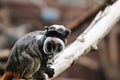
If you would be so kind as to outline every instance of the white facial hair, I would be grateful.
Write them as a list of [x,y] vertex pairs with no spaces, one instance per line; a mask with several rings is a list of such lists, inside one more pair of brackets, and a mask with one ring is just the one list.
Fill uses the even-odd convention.
[[[43,48],[43,49],[46,54],[49,54],[47,50],[46,52],[46,46],[47,42],[53,40],[51,39],[55,39],[56,43],[57,43],[61,44],[62,48],[62,51],[65,47],[65,46],[64,42],[60,39],[59,38],[47,37],[44,43]],[[56,52],[52,51],[52,55],[53,54]]]

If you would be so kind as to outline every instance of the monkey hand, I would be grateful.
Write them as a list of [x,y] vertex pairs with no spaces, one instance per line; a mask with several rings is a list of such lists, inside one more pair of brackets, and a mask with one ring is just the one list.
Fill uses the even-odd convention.
[[49,78],[53,77],[54,73],[54,69],[49,67],[47,67],[46,70],[46,75],[47,73]]

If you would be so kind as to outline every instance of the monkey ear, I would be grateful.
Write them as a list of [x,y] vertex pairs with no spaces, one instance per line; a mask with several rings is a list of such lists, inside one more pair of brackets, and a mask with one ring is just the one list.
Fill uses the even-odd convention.
[[67,37],[71,32],[71,30],[67,29],[65,32],[65,36],[67,39]]
[[44,28],[45,30],[49,30],[47,29],[50,27],[46,26]]

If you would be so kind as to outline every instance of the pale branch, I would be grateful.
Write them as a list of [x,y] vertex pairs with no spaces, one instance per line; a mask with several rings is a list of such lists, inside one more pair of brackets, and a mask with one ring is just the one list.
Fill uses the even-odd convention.
[[120,17],[120,0],[117,1],[112,5],[106,8],[104,12],[100,12],[98,16],[97,14],[97,18],[94,19],[94,20],[88,29],[85,30],[73,43],[66,48],[63,52],[59,53],[59,56],[55,59],[53,65],[52,63],[51,68],[54,68],[55,72],[55,76],[54,74],[53,78],[57,76],[69,67],[81,56],[87,53],[92,49],[97,49],[96,44],[97,46],[98,42],[106,36],[118,21]]

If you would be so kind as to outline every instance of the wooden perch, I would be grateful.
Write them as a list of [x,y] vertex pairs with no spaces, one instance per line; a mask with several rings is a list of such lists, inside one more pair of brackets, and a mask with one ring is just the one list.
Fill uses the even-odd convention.
[[95,18],[90,26],[70,45],[62,52],[58,56],[54,61],[53,65],[50,66],[55,69],[55,76],[54,74],[53,78],[57,76],[69,67],[81,56],[87,53],[92,49],[97,49],[97,46],[96,46],[100,40],[104,38],[114,26],[113,25],[117,23],[120,17],[120,0],[117,1],[112,5],[106,8],[104,12],[100,11],[96,18]]

